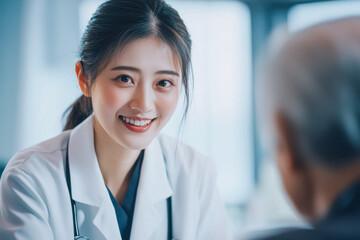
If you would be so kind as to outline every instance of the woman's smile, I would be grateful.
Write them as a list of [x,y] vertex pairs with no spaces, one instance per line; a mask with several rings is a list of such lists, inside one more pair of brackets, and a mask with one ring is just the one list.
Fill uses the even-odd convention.
[[125,126],[125,127],[134,132],[138,133],[142,133],[147,131],[150,127],[153,122],[156,118],[150,119],[134,117],[128,117],[120,115],[119,114],[119,118],[121,121]]

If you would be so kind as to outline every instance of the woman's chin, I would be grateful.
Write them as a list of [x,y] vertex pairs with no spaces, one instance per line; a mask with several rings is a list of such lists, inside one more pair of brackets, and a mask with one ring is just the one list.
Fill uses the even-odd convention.
[[117,142],[124,147],[128,149],[135,150],[142,150],[148,147],[151,143],[155,136],[144,136],[138,135],[140,136],[122,136]]

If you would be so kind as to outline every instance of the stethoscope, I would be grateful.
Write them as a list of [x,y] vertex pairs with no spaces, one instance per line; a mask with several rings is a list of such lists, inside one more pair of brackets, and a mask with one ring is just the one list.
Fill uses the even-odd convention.
[[[74,240],[90,240],[89,238],[85,236],[80,234],[78,223],[77,214],[77,209],[76,202],[73,200],[71,188],[70,174],[69,165],[68,149],[69,147],[69,139],[68,141],[66,151],[66,180],[69,193],[70,196],[73,222],[74,236]],[[172,213],[172,205],[171,196],[167,198],[167,208],[168,228],[168,240],[173,240]]]

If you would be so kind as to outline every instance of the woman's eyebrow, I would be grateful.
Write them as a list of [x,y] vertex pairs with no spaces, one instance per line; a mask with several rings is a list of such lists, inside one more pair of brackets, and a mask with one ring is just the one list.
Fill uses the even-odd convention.
[[[140,71],[141,73],[140,69],[134,67],[126,66],[116,66],[111,69],[112,71],[121,70],[127,70],[139,73]],[[160,70],[162,71],[157,71],[155,74],[159,75],[164,74],[172,75],[176,76],[180,76],[177,72],[170,70]]]
[[115,70],[113,71],[118,70],[127,70],[136,72],[140,72],[140,69],[134,68],[136,67],[124,66],[117,66],[111,69],[112,71]]
[[161,74],[166,74],[170,75],[179,76],[179,74],[177,72],[169,70],[164,70],[160,71],[158,71],[155,73],[160,75]]

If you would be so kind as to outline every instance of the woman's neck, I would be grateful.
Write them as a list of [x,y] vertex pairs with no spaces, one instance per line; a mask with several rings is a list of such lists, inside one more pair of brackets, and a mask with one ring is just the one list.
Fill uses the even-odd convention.
[[140,153],[140,150],[132,150],[120,145],[113,140],[105,131],[94,116],[94,137],[95,149],[98,161],[102,175],[107,186],[110,190],[118,202],[121,204],[125,196],[132,174],[132,169]]

